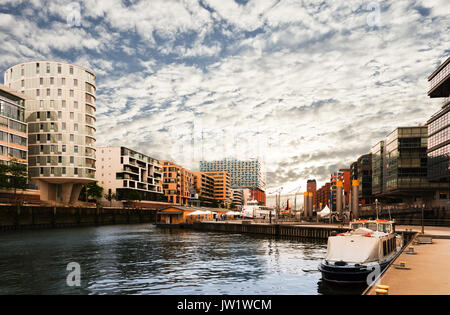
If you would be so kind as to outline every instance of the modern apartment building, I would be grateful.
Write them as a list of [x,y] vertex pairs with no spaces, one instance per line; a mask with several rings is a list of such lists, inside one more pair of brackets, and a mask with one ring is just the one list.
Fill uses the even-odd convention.
[[315,209],[320,211],[321,210],[326,206],[330,207],[331,205],[331,183],[325,183],[323,186],[316,191],[316,196],[317,196],[315,204]]
[[96,109],[95,105],[96,97],[95,75],[92,71],[82,67],[61,62],[45,61],[35,61],[16,65],[8,69],[4,75],[5,86],[23,93],[30,98],[25,100],[25,120],[28,124],[28,132],[29,174],[32,183],[38,186],[41,194],[41,199],[45,201],[56,201],[66,203],[72,203],[77,201],[83,185],[95,181],[95,163],[96,159],[95,142],[95,113]]
[[186,169],[181,166],[170,161],[165,160],[160,162],[163,167],[163,187],[164,193],[170,203],[184,205],[189,205],[191,197],[195,192],[195,188],[194,173]]
[[28,165],[27,156],[27,125],[25,122],[25,109],[24,104],[26,96],[23,95],[0,84],[0,164],[9,164],[12,159],[24,165]]
[[218,172],[222,171],[230,173],[231,183],[231,188],[236,189],[242,189],[249,188],[252,198],[265,204],[266,200],[265,189],[266,191],[266,175],[265,166],[262,160],[258,159],[252,159],[243,161],[235,159],[223,159],[225,160],[209,161],[200,161],[200,172]]
[[116,195],[118,201],[125,201],[129,199],[129,194],[133,191],[138,191],[143,201],[165,201],[162,187],[163,175],[162,167],[158,160],[138,152],[122,146],[112,146],[110,147],[97,147],[97,165],[96,178],[100,184],[104,189],[105,194],[111,193]]
[[194,172],[194,184],[195,190],[198,195],[198,196],[201,201],[206,206],[210,206],[213,204],[214,198],[214,178],[211,176],[201,172]]
[[202,172],[205,174],[212,177],[214,180],[214,199],[218,201],[223,202],[225,206],[230,206],[232,198],[231,188],[231,184],[230,173],[223,171],[217,171],[215,172]]
[[[428,127],[428,179],[431,181],[437,181],[450,183],[450,57],[429,76],[430,88],[428,95],[432,98],[443,98],[442,108],[429,119],[427,123]],[[446,194],[449,200],[450,198],[449,193],[443,190],[440,197],[444,198]]]

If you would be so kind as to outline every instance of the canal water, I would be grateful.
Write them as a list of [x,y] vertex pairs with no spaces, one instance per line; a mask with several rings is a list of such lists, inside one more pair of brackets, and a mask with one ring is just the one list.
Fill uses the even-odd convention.
[[[326,242],[306,240],[275,238],[245,234],[237,234],[158,228],[150,224],[141,224],[50,230],[18,231],[0,233],[0,294],[169,294],[192,295],[216,294],[236,295],[337,294],[348,293],[358,295],[358,291],[329,287],[322,282],[317,266],[326,253]],[[66,279],[71,279],[73,269],[67,270],[68,263],[77,263],[80,267],[80,287],[68,287]]]

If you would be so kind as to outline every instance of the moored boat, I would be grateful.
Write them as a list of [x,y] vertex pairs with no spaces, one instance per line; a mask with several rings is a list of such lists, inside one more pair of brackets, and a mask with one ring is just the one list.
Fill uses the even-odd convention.
[[395,234],[395,227],[393,221],[381,220],[358,220],[350,223],[350,231],[346,233],[342,233],[328,238],[327,254],[325,258],[318,267],[322,274],[322,280],[337,283],[369,283],[368,277],[373,271],[377,271],[381,272],[395,257],[400,250],[403,244],[402,236]]

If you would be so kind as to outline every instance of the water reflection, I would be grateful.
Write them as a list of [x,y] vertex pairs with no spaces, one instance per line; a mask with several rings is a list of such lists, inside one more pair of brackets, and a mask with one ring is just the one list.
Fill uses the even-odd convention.
[[[329,294],[320,281],[321,276],[317,269],[318,262],[325,256],[326,242],[314,242],[306,240],[235,234],[166,229],[157,228],[152,225],[127,225],[123,226],[93,227],[76,229],[11,232],[0,234],[0,273],[2,277],[0,284],[0,294],[252,294],[256,295],[273,294]],[[78,262],[81,267],[81,288],[74,288],[66,286],[66,265],[71,262]]]

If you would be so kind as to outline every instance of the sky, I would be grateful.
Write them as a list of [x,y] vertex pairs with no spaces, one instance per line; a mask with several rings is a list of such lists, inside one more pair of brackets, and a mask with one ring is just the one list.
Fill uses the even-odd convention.
[[199,161],[229,158],[247,159],[259,157],[266,162],[268,192],[281,187],[287,192],[306,188],[306,180],[315,178],[319,186],[328,181],[331,173],[349,165],[397,127],[424,124],[440,107],[441,101],[429,99],[427,78],[450,54],[450,3],[446,0],[407,1],[403,0],[390,1],[214,0],[121,0],[50,1],[46,0],[0,0],[0,74],[15,64],[35,60],[57,60],[82,66],[93,70],[97,77],[97,146],[122,145],[160,159],[168,159],[194,171],[199,170]]

